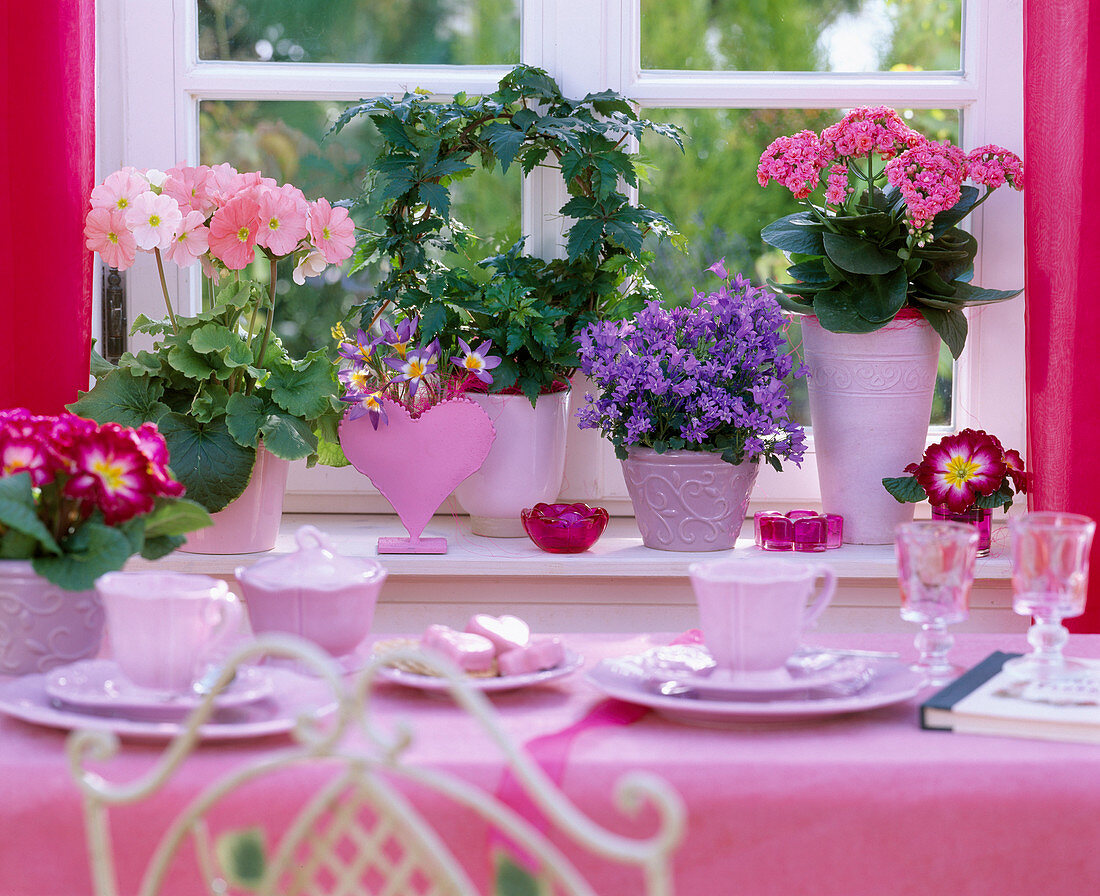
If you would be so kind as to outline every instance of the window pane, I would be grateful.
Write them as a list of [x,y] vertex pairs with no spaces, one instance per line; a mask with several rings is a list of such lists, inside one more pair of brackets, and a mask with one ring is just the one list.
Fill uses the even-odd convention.
[[748,71],[957,71],[961,66],[962,0],[676,0],[641,0],[641,56],[643,68]]
[[[703,273],[714,261],[724,257],[728,270],[741,272],[756,284],[786,279],[787,262],[782,252],[762,243],[759,231],[772,221],[803,208],[787,190],[775,184],[760,188],[755,177],[760,155],[774,138],[808,128],[818,131],[841,118],[842,112],[835,110],[646,109],[647,118],[679,124],[688,135],[683,156],[675,146],[655,142],[647,148],[653,169],[642,189],[644,204],[668,216],[687,239],[687,255],[666,244],[656,247],[657,257],[650,271],[651,278],[668,301],[689,300],[692,287],[703,288],[712,275]],[[958,143],[959,117],[955,110],[902,110],[910,125],[929,137]],[[933,410],[934,425],[950,425],[952,368],[950,354],[944,350]],[[792,404],[801,423],[810,423],[804,380],[796,380],[792,389]],[[787,337],[792,346],[800,346],[800,330],[795,321]]]
[[519,62],[519,0],[198,0],[199,59],[218,60],[335,63],[470,64],[513,64]]
[[[338,103],[277,101],[205,101],[200,104],[200,135],[201,161],[207,165],[227,161],[241,171],[260,171],[282,183],[294,183],[312,200],[322,196],[332,201],[357,197],[360,192],[366,167],[377,154],[380,141],[376,130],[366,119],[358,119],[337,135],[321,142],[321,137],[344,106]],[[336,266],[301,286],[293,283],[291,262],[285,260],[278,271],[276,329],[294,358],[318,347],[333,347],[329,328],[344,317],[353,305],[368,299],[383,273],[377,263],[348,278]],[[491,174],[479,171],[452,186],[453,215],[483,237],[469,259],[448,259],[448,263],[470,266],[519,239],[521,177],[517,166],[503,177],[498,170]],[[380,227],[374,209],[352,211],[358,227],[376,230]],[[267,280],[267,267],[261,263],[249,272],[257,279]]]

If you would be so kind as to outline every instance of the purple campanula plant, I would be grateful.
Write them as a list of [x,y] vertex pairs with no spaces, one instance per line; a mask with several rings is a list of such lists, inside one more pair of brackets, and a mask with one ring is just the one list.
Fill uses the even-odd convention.
[[659,453],[681,449],[717,451],[731,464],[762,457],[779,470],[782,458],[800,464],[805,448],[804,429],[789,418],[789,399],[783,379],[789,375],[806,376],[788,354],[783,332],[787,320],[775,298],[739,275],[729,276],[722,260],[708,269],[723,281],[713,293],[695,291],[688,306],[668,309],[651,300],[632,320],[594,322],[579,335],[581,368],[602,392],[597,396],[586,394],[586,404],[577,412],[580,428],[596,428],[614,444],[617,456],[625,459],[628,447],[649,447]]

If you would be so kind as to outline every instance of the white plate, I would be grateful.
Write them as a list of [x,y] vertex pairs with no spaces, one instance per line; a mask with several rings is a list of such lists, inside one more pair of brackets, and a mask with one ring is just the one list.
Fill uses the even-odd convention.
[[[210,721],[199,729],[200,739],[214,741],[246,739],[284,733],[292,729],[300,716],[324,716],[336,710],[337,704],[330,685],[321,679],[309,678],[282,669],[270,669],[269,673],[274,690],[269,697],[241,707],[216,710]],[[183,730],[183,722],[131,719],[80,712],[55,704],[45,689],[46,675],[26,675],[0,685],[0,712],[33,724],[66,730],[80,729],[110,731],[127,738],[162,741],[172,739]]]
[[587,680],[606,695],[647,707],[674,721],[707,725],[806,720],[826,716],[862,712],[908,700],[917,694],[924,685],[924,678],[897,660],[875,660],[870,664],[874,674],[869,684],[857,694],[843,697],[823,697],[811,699],[717,699],[686,695],[670,696],[654,693],[647,681],[616,671],[615,660],[604,660],[588,673]]
[[[507,676],[481,677],[465,677],[464,682],[474,689],[486,692],[497,692],[513,690],[539,684],[566,676],[577,670],[583,664],[583,657],[567,649],[564,662],[557,667],[545,671]],[[396,684],[428,691],[446,691],[450,686],[448,680],[440,677],[417,674],[390,667],[381,667],[378,672],[379,679]]]
[[[47,695],[73,709],[111,714],[119,717],[143,719],[178,720],[185,718],[193,709],[202,703],[203,696],[195,692],[175,693],[150,689],[133,684],[123,674],[114,660],[95,659],[75,663],[52,670],[46,675],[45,688]],[[219,710],[243,706],[268,697],[273,693],[274,684],[268,671],[254,666],[242,666],[225,690],[214,697],[214,706]]]
[[[623,677],[643,676],[653,691],[665,683],[692,690],[703,696],[734,699],[740,696],[754,698],[770,695],[792,695],[797,692],[856,682],[867,674],[870,664],[866,658],[808,653],[801,653],[791,658],[786,667],[762,672],[737,672],[715,668],[713,660],[703,645],[673,645],[653,648],[640,655],[620,658],[610,663]],[[829,664],[818,668],[823,660]]]

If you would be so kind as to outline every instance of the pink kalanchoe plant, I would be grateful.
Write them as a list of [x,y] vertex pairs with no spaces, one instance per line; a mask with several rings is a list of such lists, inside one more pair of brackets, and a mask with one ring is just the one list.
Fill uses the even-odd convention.
[[[113,420],[123,424],[157,423],[165,435],[175,470],[191,496],[211,511],[220,510],[242,493],[250,478],[260,443],[275,456],[290,460],[319,458],[322,440],[335,444],[338,418],[338,385],[327,352],[319,348],[300,360],[291,359],[274,332],[278,264],[290,260],[295,281],[300,283],[351,257],[355,227],[347,211],[322,198],[312,202],[295,186],[224,164],[173,167],[164,172],[127,167],[110,175],[91,192],[85,231],[87,245],[113,267],[125,271],[144,253],[152,254],[159,271],[167,318],[158,322],[139,316],[133,330],[154,336],[153,351],[124,354],[115,368],[97,358],[96,386],[68,409],[101,422]],[[198,261],[205,279],[202,311],[191,317],[177,315],[167,288],[164,259],[186,267]],[[241,275],[258,262],[268,269],[264,283]]]
[[[962,308],[1010,299],[1021,290],[980,289],[970,284],[978,242],[957,225],[1001,185],[1023,189],[1023,166],[1016,154],[995,145],[985,145],[968,154],[947,142],[931,141],[909,126],[895,110],[884,107],[857,107],[818,135],[809,130],[777,138],[762,154],[757,174],[761,187],[775,181],[788,189],[806,208],[768,225],[760,234],[765,242],[787,253],[789,282],[769,282],[786,311],[816,315],[825,330],[862,334],[884,327],[905,308],[926,318],[957,358],[964,347],[968,323]],[[967,179],[985,188],[984,193],[966,183]]]
[[1021,456],[1015,449],[1005,450],[997,438],[981,430],[965,429],[928,447],[919,463],[911,463],[904,469],[909,476],[883,479],[883,486],[901,503],[914,503],[927,499],[933,507],[941,507],[954,514],[962,514],[974,508],[991,509],[1000,506],[1007,510],[1011,506],[1015,494],[1027,493],[1027,476]]
[[182,498],[184,487],[167,468],[168,452],[162,436],[152,423],[131,428],[112,423],[101,425],[72,415],[40,416],[20,408],[0,410],[0,557],[31,560],[35,571],[67,590],[88,590],[99,575],[121,567],[134,552],[153,560],[181,545],[184,533],[210,524],[210,517],[199,505]]

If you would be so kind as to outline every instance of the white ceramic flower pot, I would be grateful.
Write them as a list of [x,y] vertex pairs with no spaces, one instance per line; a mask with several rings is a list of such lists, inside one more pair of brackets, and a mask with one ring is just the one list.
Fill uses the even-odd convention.
[[525,537],[520,516],[522,510],[541,502],[554,502],[560,493],[564,471],[570,390],[540,396],[534,407],[524,395],[510,395],[465,393],[486,411],[496,430],[496,438],[481,468],[459,485],[454,493],[463,509],[470,515],[473,534],[501,537]]
[[206,554],[237,554],[269,551],[274,547],[279,530],[290,462],[272,454],[260,446],[251,478],[244,492],[235,500],[222,510],[211,514],[213,525],[190,533],[180,550],[184,552]]
[[844,516],[844,542],[856,544],[892,544],[896,526],[913,519],[914,505],[898,503],[881,485],[882,478],[903,476],[905,466],[920,459],[926,444],[940,349],[940,338],[923,318],[896,320],[880,330],[865,334],[838,334],[825,330],[813,316],[801,318],[814,444],[824,511]]
[[735,465],[724,462],[718,452],[690,450],[674,450],[660,454],[649,448],[631,447],[622,463],[625,480],[644,545],[654,549],[672,551],[720,551],[733,549],[745,518],[750,496],[759,470],[759,462],[745,462]]
[[35,573],[29,560],[2,560],[0,564],[0,675],[17,675],[48,672],[52,668],[95,656],[99,650],[104,628],[104,615],[101,601],[95,590],[67,591]]

